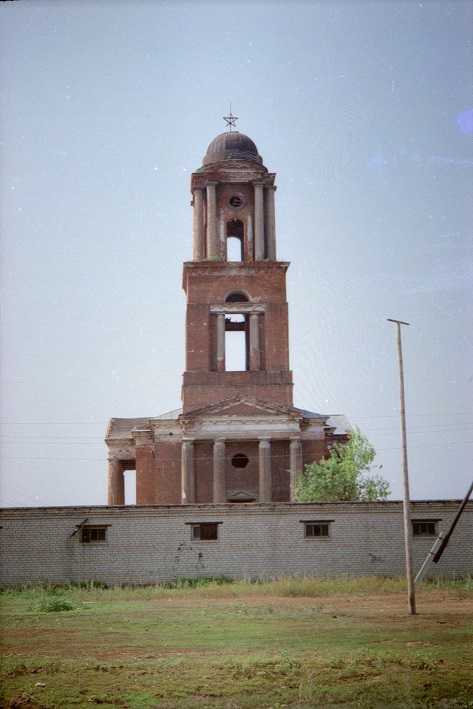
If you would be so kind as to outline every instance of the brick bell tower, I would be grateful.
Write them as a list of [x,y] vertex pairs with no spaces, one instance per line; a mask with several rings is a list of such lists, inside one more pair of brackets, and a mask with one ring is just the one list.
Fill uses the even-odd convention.
[[323,458],[336,440],[346,441],[349,424],[343,416],[330,416],[294,408],[292,374],[289,368],[288,309],[286,298],[286,274],[289,263],[276,260],[275,175],[266,169],[255,144],[248,136],[233,130],[236,118],[229,116],[230,130],[211,141],[201,166],[191,177],[193,217],[193,260],[183,264],[183,287],[187,298],[186,326],[186,362],[182,388],[182,408],[153,417],[110,420],[106,436],[109,453],[109,505],[125,505],[124,476],[127,470],[136,470],[136,505],[163,504],[287,502],[293,499],[295,481],[304,464]]
[[[286,298],[286,273],[289,263],[277,261],[276,252],[275,202],[275,174],[267,172],[253,140],[241,133],[231,131],[218,136],[212,141],[203,160],[203,166],[191,176],[194,216],[193,243],[193,261],[184,263],[183,285],[187,298],[186,337],[186,370],[184,374],[182,392],[183,412],[243,393],[284,406],[292,406],[292,374],[289,368],[288,309]],[[231,371],[228,361],[228,344],[232,339],[230,334],[239,333],[240,364],[232,365],[241,371]]]

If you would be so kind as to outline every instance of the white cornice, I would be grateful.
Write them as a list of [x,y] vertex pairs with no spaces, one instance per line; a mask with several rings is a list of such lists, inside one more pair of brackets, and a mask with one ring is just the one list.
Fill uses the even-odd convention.
[[265,312],[266,306],[257,304],[249,303],[226,303],[222,305],[210,305],[210,313],[226,313],[230,314],[232,313],[236,314],[247,313],[261,313]]

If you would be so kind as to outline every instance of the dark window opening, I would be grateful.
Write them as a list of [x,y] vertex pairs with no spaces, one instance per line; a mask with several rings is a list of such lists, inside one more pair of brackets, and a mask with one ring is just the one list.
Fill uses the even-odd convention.
[[82,543],[105,542],[106,540],[106,527],[101,527],[83,526],[80,531],[80,540]]
[[304,522],[304,536],[307,538],[317,538],[322,537],[329,538],[329,530],[330,522]]
[[248,465],[249,461],[248,457],[244,454],[240,453],[237,453],[232,457],[231,462],[233,467],[238,468],[244,468]]
[[191,524],[191,536],[192,540],[201,541],[218,540],[218,523],[201,523],[199,524]]
[[416,536],[437,536],[436,525],[436,521],[424,520],[426,521],[412,521],[413,535]]
[[244,235],[244,226],[242,221],[238,219],[232,219],[227,222],[227,237],[235,237],[239,239],[243,239]]
[[249,302],[249,298],[242,292],[240,291],[236,291],[231,293],[225,298],[225,302]]

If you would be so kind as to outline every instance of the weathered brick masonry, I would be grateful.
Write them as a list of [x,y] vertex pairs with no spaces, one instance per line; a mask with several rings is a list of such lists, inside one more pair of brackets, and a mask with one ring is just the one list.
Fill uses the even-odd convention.
[[220,134],[208,147],[202,166],[192,174],[193,239],[192,260],[183,264],[183,286],[186,296],[186,364],[182,385],[182,408],[156,417],[111,420],[105,437],[109,452],[109,505],[125,505],[123,471],[136,469],[136,504],[253,503],[288,502],[294,499],[295,481],[304,463],[319,460],[329,453],[335,442],[345,443],[351,427],[345,417],[301,410],[293,406],[293,380],[289,359],[289,320],[286,287],[287,262],[276,259],[275,174],[268,172],[253,140],[237,131]]
[[[70,507],[50,508],[6,509],[0,512],[1,567],[0,584],[11,586],[48,580],[60,583],[98,580],[112,584],[148,584],[182,578],[224,575],[233,579],[293,575],[323,576],[376,574],[381,575],[403,575],[405,571],[402,510],[401,502],[376,503],[214,504],[179,506]],[[439,565],[433,565],[430,575],[450,575],[473,573],[473,504],[469,502]],[[434,523],[436,533],[447,530],[459,506],[459,501],[412,502],[412,519]],[[414,566],[419,569],[431,548],[435,537],[427,535],[414,538]],[[205,541],[192,538],[192,524],[218,523],[218,539]],[[328,523],[329,536],[305,537],[305,522]],[[86,543],[80,538],[84,528],[103,528],[105,539]]]

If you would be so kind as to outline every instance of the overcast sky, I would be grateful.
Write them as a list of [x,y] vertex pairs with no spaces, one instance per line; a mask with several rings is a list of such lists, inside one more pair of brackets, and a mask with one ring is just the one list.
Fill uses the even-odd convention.
[[[0,3],[1,78],[2,322],[2,506],[105,504],[108,456],[103,440],[109,417],[154,416],[179,407],[184,357],[184,294],[181,288],[182,262],[192,258],[192,222],[189,183],[213,138],[224,131],[231,100],[238,129],[253,138],[268,170],[277,173],[276,207],[278,258],[292,262],[287,276],[295,405],[325,414],[343,413],[372,441],[395,500],[402,498],[396,333],[390,317],[411,323],[403,331],[410,484],[413,499],[463,498],[471,481],[473,444],[472,268],[473,180],[472,2],[464,1],[267,1],[21,0]],[[131,472],[127,476],[127,502],[134,502]]]

